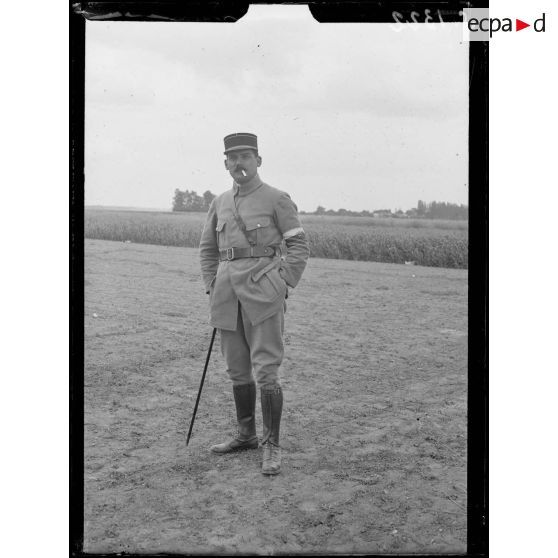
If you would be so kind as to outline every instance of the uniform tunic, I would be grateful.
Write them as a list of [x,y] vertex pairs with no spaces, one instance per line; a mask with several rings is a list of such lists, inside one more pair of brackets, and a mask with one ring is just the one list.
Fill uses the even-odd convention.
[[237,327],[239,304],[253,327],[282,310],[288,287],[296,287],[305,268],[309,253],[307,243],[288,246],[285,260],[277,254],[273,257],[245,258],[228,261],[219,261],[219,250],[251,246],[234,216],[234,207],[245,223],[247,236],[261,246],[280,246],[282,241],[303,232],[296,207],[288,194],[266,184],[257,175],[241,187],[235,181],[232,188],[214,199],[209,209],[200,242],[200,256],[202,273],[206,290],[210,295],[210,325],[223,330],[235,331]]

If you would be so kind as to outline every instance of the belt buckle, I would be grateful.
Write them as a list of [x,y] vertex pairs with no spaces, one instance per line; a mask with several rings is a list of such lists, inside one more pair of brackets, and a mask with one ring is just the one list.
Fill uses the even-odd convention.
[[231,261],[234,260],[234,248],[227,248],[226,251],[226,259],[227,261]]

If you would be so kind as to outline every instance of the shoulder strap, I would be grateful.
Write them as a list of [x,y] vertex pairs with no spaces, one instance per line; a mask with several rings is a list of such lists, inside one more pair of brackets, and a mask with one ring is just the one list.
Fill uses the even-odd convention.
[[236,196],[233,192],[233,216],[239,228],[242,232],[246,238],[251,247],[256,245],[256,241],[250,238],[247,232],[246,226],[242,218],[238,212],[236,204]]

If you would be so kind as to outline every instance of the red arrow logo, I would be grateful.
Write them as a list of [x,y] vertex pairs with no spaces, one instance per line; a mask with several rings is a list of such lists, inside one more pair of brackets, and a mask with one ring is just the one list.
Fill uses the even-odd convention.
[[522,21],[523,20],[516,19],[516,31],[519,31],[526,28],[530,26],[531,25]]

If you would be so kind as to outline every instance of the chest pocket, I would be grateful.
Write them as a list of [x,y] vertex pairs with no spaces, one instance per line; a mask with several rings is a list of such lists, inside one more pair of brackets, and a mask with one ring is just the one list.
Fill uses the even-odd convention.
[[226,222],[226,220],[218,220],[216,227],[216,231],[217,237],[218,246],[220,247],[224,240],[224,229]]
[[271,236],[271,231],[270,226],[271,222],[269,217],[262,217],[258,218],[244,219],[246,227],[246,232],[249,238],[257,244],[265,245],[270,243]]

